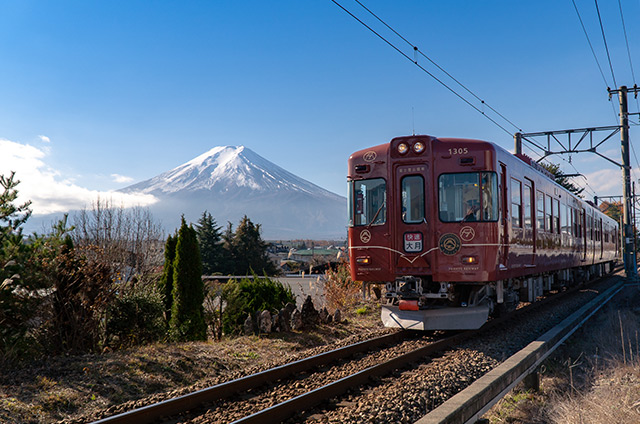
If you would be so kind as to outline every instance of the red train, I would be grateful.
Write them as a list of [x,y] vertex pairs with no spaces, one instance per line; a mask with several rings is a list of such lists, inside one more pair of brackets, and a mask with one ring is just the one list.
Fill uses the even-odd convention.
[[422,135],[394,138],[391,142],[356,152],[349,159],[348,232],[352,278],[356,281],[386,283],[385,304],[381,310],[384,326],[426,330],[479,328],[491,314],[496,315],[514,309],[521,300],[533,301],[545,292],[594,276],[610,272],[619,256],[620,240],[618,224],[591,204],[580,199],[553,181],[549,172],[524,155],[513,155],[495,144],[480,140],[443,138]]

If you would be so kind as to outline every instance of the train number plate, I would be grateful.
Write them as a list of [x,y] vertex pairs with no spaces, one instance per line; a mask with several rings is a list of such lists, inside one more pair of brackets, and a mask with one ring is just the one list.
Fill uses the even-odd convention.
[[404,248],[405,252],[421,252],[423,249],[423,237],[422,233],[404,233]]

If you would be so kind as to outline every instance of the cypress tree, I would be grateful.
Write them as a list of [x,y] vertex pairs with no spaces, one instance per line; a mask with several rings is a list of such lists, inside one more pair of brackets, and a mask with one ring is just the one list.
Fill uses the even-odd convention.
[[162,277],[158,285],[163,304],[166,323],[170,322],[173,298],[172,294],[173,288],[173,275],[174,273],[173,268],[175,257],[177,239],[177,235],[173,236],[169,235],[165,244],[163,272]]
[[183,215],[180,228],[178,232],[173,270],[173,289],[172,293],[173,301],[170,322],[170,335],[173,340],[179,341],[206,340],[206,325],[204,319],[204,288],[202,280],[202,265],[196,233],[192,226],[187,226]]

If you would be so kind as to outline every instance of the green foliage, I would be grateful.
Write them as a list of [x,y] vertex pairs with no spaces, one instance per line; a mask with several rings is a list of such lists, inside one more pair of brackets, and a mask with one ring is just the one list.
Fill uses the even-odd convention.
[[0,244],[12,233],[18,230],[21,225],[28,219],[31,214],[29,207],[32,201],[28,201],[20,205],[15,205],[18,195],[16,188],[20,181],[14,179],[16,173],[12,172],[8,178],[0,174],[0,186],[2,189],[0,196]]
[[177,341],[206,340],[206,327],[203,308],[204,296],[204,291],[202,279],[202,266],[196,232],[191,226],[187,226],[183,216],[181,226],[178,232],[174,264],[173,287],[172,295],[173,299],[169,329],[171,338]]
[[275,275],[277,271],[274,264],[268,257],[266,251],[267,245],[262,239],[260,235],[260,224],[255,224],[245,215],[241,220],[239,225],[235,233],[229,247],[232,253],[234,260],[234,270],[236,275],[249,275],[254,272],[259,272],[268,275]]
[[202,263],[202,270],[205,275],[212,275],[217,272],[221,273],[226,271],[228,267],[226,264],[226,257],[222,242],[222,238],[221,227],[217,225],[215,220],[209,212],[205,211],[195,227],[200,248]]
[[165,319],[167,324],[170,322],[173,299],[172,293],[173,287],[174,264],[177,240],[177,235],[173,236],[169,235],[165,243],[163,271],[162,276],[158,284],[158,289],[162,300]]
[[108,345],[119,348],[156,341],[162,338],[165,333],[165,325],[163,317],[163,303],[159,296],[149,293],[140,292],[129,294],[115,300],[107,309],[106,334]]
[[237,333],[241,331],[244,322],[248,314],[253,315],[264,310],[268,310],[274,313],[278,311],[290,302],[295,304],[295,297],[289,287],[284,285],[278,281],[272,280],[266,277],[261,278],[254,274],[254,279],[244,278],[239,281],[231,281],[226,284],[223,291],[223,298],[226,302],[226,306],[223,317],[223,327],[225,334]]
[[582,194],[585,188],[580,188],[573,184],[569,179],[571,177],[567,177],[560,168],[559,165],[551,163],[540,163],[541,167],[542,166],[554,175],[555,182],[562,186],[582,199],[583,195]]

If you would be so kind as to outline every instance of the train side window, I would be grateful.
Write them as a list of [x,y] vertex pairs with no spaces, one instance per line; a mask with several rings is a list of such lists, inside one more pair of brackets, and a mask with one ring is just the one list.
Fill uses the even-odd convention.
[[540,232],[545,230],[545,224],[544,201],[544,195],[541,191],[537,191],[537,228]]
[[529,184],[525,183],[524,188],[523,198],[524,208],[524,224],[525,228],[532,228],[532,209],[531,211],[532,204],[532,200],[531,198],[532,194],[532,190]]
[[386,221],[386,184],[384,179],[380,178],[354,181],[354,188],[349,193],[353,198],[348,200],[354,209],[353,222],[355,226],[372,225],[383,225]]
[[496,221],[498,217],[498,191],[497,174],[492,172],[474,173],[463,173],[441,174],[438,179],[439,195],[439,217],[441,221],[446,222]]
[[424,180],[422,176],[416,175],[403,177],[401,185],[402,189],[401,193],[402,213],[402,218],[405,223],[414,224],[423,222],[425,218]]
[[545,195],[545,217],[546,227],[547,231],[551,233],[554,232],[553,222],[552,207],[552,199],[549,195]]
[[522,205],[521,186],[521,182],[517,180],[512,178],[511,181],[511,201],[512,205],[511,209],[512,227],[522,227]]
[[569,234],[569,227],[567,224],[567,206],[565,203],[561,203],[560,206],[560,225],[562,234]]
[[560,204],[558,199],[552,199],[553,205],[553,232],[560,234]]

